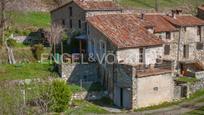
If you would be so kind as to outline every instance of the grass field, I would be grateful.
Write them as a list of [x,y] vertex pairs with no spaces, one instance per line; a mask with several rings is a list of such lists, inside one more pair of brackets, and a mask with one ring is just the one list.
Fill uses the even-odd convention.
[[[139,8],[155,8],[155,0],[118,0],[119,3],[124,6]],[[159,7],[162,8],[171,8],[183,5],[184,2],[190,2],[191,4],[198,5],[204,4],[204,0],[158,0],[159,4]]]
[[50,26],[50,16],[49,12],[15,12],[11,13],[12,15],[13,21],[15,25],[19,27],[36,28],[45,28]]
[[26,64],[12,65],[4,64],[0,66],[0,80],[22,80],[26,79],[41,78],[45,78],[53,76],[56,76],[56,73],[53,73],[49,71],[52,66],[48,64],[33,63],[31,64]]
[[73,103],[73,105],[77,106],[74,108],[69,108],[66,112],[65,110],[65,115],[71,115],[69,114],[74,115],[81,115],[90,113],[95,114],[105,114],[109,113],[107,111],[92,103],[82,100],[74,100]]

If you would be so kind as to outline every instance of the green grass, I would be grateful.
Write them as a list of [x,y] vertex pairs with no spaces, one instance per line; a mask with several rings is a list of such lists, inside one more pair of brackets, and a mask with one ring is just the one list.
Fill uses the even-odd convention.
[[89,92],[94,91],[101,91],[105,90],[103,86],[102,86],[100,82],[95,82],[97,83],[93,83],[88,89],[88,91],[91,91]]
[[[149,110],[154,110],[168,107],[172,106],[177,105],[183,102],[188,102],[194,99],[204,96],[204,90],[200,90],[196,92],[189,97],[191,98],[180,100],[181,101],[169,102],[165,102],[161,104],[153,106],[142,108],[133,110],[136,112],[144,111]],[[204,98],[199,99],[198,101],[194,102],[194,104],[202,102],[204,102]]]
[[177,101],[173,102],[165,102],[161,104],[153,106],[142,108],[133,110],[136,112],[145,111],[150,110],[154,110],[168,107],[179,104],[180,103],[182,102],[180,101]]
[[42,78],[46,78],[50,76],[56,76],[56,74],[49,71],[49,70],[52,66],[48,64],[33,63],[31,64],[26,64],[12,65],[4,64],[0,66],[0,80],[21,80],[25,79]]
[[[155,8],[155,0],[118,0],[119,2],[122,6],[140,8]],[[181,6],[184,2],[189,1],[191,2],[189,3],[196,5],[196,3],[197,5],[196,0],[162,0],[158,0],[160,4],[159,3],[159,7],[163,9],[164,8],[173,8],[179,6]],[[204,3],[204,0],[197,0],[198,2],[198,6],[199,5]]]
[[51,19],[50,18],[50,14],[47,12],[12,12],[11,15],[12,13],[13,20],[16,26],[31,28],[45,28],[50,26]]
[[204,107],[197,109],[190,112],[183,114],[186,115],[204,115]]
[[77,85],[73,84],[69,84],[69,86],[72,92],[74,93],[82,91],[84,91],[86,90]]
[[78,115],[82,115],[90,113],[99,114],[104,114],[108,113],[107,111],[94,104],[91,103],[83,100],[74,100],[72,106],[74,107],[67,109],[69,110],[65,111],[65,115],[71,115],[69,114]]
[[198,81],[198,79],[191,77],[178,77],[180,78],[176,78],[176,81],[184,83],[193,83],[197,81]]

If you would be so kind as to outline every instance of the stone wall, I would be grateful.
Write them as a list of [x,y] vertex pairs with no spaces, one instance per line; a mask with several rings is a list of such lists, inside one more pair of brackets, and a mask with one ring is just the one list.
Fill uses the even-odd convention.
[[91,81],[94,82],[98,81],[99,77],[98,79],[98,68],[97,64],[61,64],[63,65],[59,65],[59,71],[61,75],[61,77],[65,80],[66,80],[71,83],[79,83],[82,79],[85,82]]
[[[117,55],[118,61],[123,63],[126,64],[134,65],[141,64],[139,61],[139,48],[135,48],[133,49],[126,49],[117,51]],[[157,59],[163,56],[163,46],[156,46],[154,47],[145,47],[144,50],[144,64],[146,65],[155,64]]]
[[[107,11],[108,10],[102,11],[104,10],[93,11],[89,10],[91,11],[86,11],[81,8],[76,4],[73,2],[59,9],[52,12],[51,11],[51,15],[52,23],[55,23],[62,24],[63,19],[65,22],[65,28],[67,28],[68,32],[73,32],[73,30],[77,31],[76,30],[81,32],[82,33],[86,33],[86,18],[90,16],[98,15],[111,14],[117,14],[122,12],[122,10],[115,10],[111,11],[113,10]],[[69,11],[69,7],[72,7],[72,12],[73,10],[72,16],[70,16]],[[70,27],[70,18],[72,21],[72,30]],[[82,23],[81,24],[81,28],[79,28],[79,21],[80,19]]]
[[107,96],[107,95],[106,91],[92,92],[82,91],[84,92],[78,92],[73,94],[73,96],[72,96],[74,100],[90,100],[88,101],[98,100],[102,98]]
[[204,79],[204,71],[199,71],[201,72],[195,72],[195,77],[198,79]]
[[[199,42],[203,42],[204,40],[204,27],[201,27],[201,36],[197,34],[198,27],[196,26],[193,27],[186,27],[185,29],[183,28],[179,28],[177,29],[181,29],[181,36],[179,53],[179,60],[182,61],[189,61],[196,60],[201,58],[200,52],[202,51],[197,49],[197,43]],[[164,57],[165,59],[169,59],[176,60],[177,57],[179,36],[179,32],[174,32],[170,34],[172,34],[172,38],[169,41],[165,40],[166,44],[169,44],[170,46],[170,55],[165,55]],[[184,58],[183,51],[184,53],[184,45],[189,45],[189,58]],[[162,37],[164,37],[161,39],[165,39],[165,38],[164,34]],[[157,35],[159,35],[158,33]]]
[[[81,22],[85,21],[85,11],[73,2],[71,3],[70,4],[55,11],[51,12],[51,15],[52,23],[62,24],[63,19],[65,21],[65,25],[63,26],[69,30],[68,33],[70,33],[74,30],[77,30],[81,32],[85,32],[85,23],[82,23],[81,28],[78,27],[79,23],[79,20],[81,20]],[[70,16],[69,7],[72,7],[72,16]],[[72,20],[72,30],[70,27],[70,20]]]
[[203,89],[204,91],[204,79],[201,80],[193,84],[189,84],[188,87],[189,87],[188,90],[189,88],[188,93],[189,94],[195,93],[195,92],[200,90]]
[[174,98],[176,99],[180,99],[185,97],[189,98],[190,96],[191,95],[196,92],[200,90],[204,90],[204,79],[200,79],[200,80],[194,83],[189,83],[189,84],[187,83],[179,84],[176,86],[175,87]]

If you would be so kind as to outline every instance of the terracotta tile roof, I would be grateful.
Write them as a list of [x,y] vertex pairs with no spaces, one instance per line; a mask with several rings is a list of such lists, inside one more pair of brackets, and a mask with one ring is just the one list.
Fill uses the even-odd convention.
[[204,25],[204,21],[198,18],[191,16],[176,16],[176,18],[174,18],[170,16],[163,16],[163,17],[175,26],[199,26]]
[[105,15],[90,17],[88,18],[88,22],[97,29],[101,32],[115,45],[119,48],[133,48],[137,47],[154,46],[163,44],[163,41],[154,35],[147,31],[144,27],[144,22],[143,22],[139,19],[137,15],[123,14],[113,14],[109,15]]
[[73,1],[83,9],[86,10],[117,10],[121,9],[117,4],[111,1],[100,1],[86,0],[81,1],[83,0],[75,0]]
[[84,10],[115,10],[119,11],[117,10],[121,11],[123,9],[117,5],[117,4],[112,1],[101,1],[85,0],[73,0],[69,2],[51,11],[52,12],[53,12],[66,6],[74,2],[75,3],[81,8]]
[[166,20],[160,15],[145,15],[144,18],[145,16],[145,20],[152,22],[155,26],[154,30],[156,33],[163,32],[170,32],[178,30],[170,23]]

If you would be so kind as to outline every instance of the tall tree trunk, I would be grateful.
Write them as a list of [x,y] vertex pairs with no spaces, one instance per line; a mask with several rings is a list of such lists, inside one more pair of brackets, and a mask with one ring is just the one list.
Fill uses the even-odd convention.
[[4,37],[5,23],[5,7],[6,1],[5,0],[1,0],[1,5],[0,3],[1,7],[0,11],[1,13],[0,12],[1,16],[1,23],[0,21],[1,29],[1,37],[0,44],[3,45],[4,43],[5,37]]

